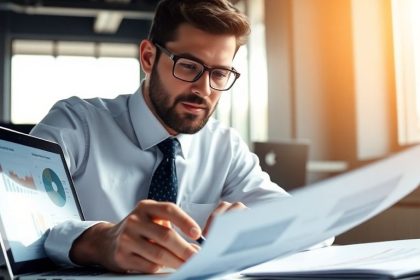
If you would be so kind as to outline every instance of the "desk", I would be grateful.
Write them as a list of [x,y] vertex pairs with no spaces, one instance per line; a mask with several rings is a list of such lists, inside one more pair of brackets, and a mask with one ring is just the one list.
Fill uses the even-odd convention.
[[348,163],[344,161],[308,161],[306,167],[306,168],[308,172],[321,173],[338,173],[347,171],[349,167]]
[[[233,274],[235,275],[231,275],[223,277],[224,278],[218,277],[210,279],[208,280],[230,280],[251,279],[242,277],[238,274]],[[7,271],[7,268],[4,266],[0,266],[0,280],[11,280]],[[141,278],[138,279],[141,280]]]

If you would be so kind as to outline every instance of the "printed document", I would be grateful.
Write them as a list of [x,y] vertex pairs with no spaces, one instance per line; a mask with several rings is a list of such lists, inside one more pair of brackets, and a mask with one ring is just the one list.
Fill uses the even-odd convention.
[[211,228],[207,240],[199,253],[193,257],[176,272],[168,276],[172,279],[203,278],[242,270],[249,267],[280,257],[284,257],[296,253],[346,231],[358,225],[391,206],[416,188],[420,182],[420,146],[415,146],[385,159],[356,170],[349,172],[301,189],[293,193],[291,197],[259,205],[243,211],[229,212],[217,218]]
[[392,241],[329,247],[298,253],[288,257],[268,262],[250,269],[243,272],[244,275],[255,277],[265,277],[304,278],[351,278],[355,279],[372,278],[390,279],[420,276],[420,239]]

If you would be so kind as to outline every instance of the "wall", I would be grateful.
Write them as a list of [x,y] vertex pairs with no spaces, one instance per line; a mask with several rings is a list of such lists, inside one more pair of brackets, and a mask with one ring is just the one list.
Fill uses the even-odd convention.
[[292,43],[291,25],[292,9],[290,1],[265,0],[265,16],[266,34],[268,90],[268,140],[277,140],[295,138],[294,126],[295,128],[294,112],[295,106],[292,98],[294,97],[292,59],[293,54]]
[[395,90],[393,76],[392,43],[389,6],[389,1],[377,0],[310,0],[265,0],[266,32],[268,65],[269,113],[269,121],[268,136],[269,140],[310,138],[311,144],[310,160],[343,160],[354,166],[361,164],[361,160],[371,160],[385,155],[397,149],[394,94]]
[[[384,156],[399,149],[397,142],[397,128],[395,88],[390,0],[281,0],[265,0],[266,34],[268,63],[269,119],[268,140],[307,138],[311,143],[310,160],[335,160],[346,161],[353,168]],[[414,218],[419,212],[419,203],[395,206],[372,220],[337,238],[340,243],[348,243],[401,238],[420,235],[420,227],[412,225]],[[309,181],[315,181],[332,174],[310,174]],[[408,199],[419,201],[420,194],[413,193]],[[405,214],[410,219],[406,221],[402,218]],[[396,229],[397,224],[403,231]]]
[[[266,17],[269,84],[269,140],[290,139],[309,139],[311,144],[310,155],[310,160],[344,160],[350,162],[355,161],[356,152],[355,125],[353,54],[351,28],[350,0],[315,0],[311,1],[299,0],[266,0]],[[309,174],[309,182],[323,178],[324,174]]]
[[354,59],[355,87],[357,112],[356,117],[357,158],[361,160],[376,158],[396,149],[398,145],[397,132],[396,101],[392,37],[391,6],[390,1],[376,0],[352,0],[352,16]]

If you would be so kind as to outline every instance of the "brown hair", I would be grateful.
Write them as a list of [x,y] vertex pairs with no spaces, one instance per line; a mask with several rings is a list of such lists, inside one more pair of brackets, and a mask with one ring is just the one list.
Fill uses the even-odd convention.
[[247,17],[236,8],[227,0],[163,0],[157,6],[154,19],[150,30],[148,39],[155,43],[158,43],[164,46],[169,41],[174,41],[177,37],[177,30],[180,24],[187,23],[201,30],[212,34],[233,35],[236,37],[236,45],[237,49],[242,45],[246,43],[247,37],[250,32],[250,27]]

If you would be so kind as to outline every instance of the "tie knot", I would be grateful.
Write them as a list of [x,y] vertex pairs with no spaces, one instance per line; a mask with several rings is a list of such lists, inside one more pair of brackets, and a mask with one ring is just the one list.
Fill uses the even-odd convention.
[[163,153],[164,157],[168,157],[175,158],[176,153],[180,146],[180,145],[177,139],[175,138],[167,138],[167,139],[159,143],[158,146],[162,153]]

